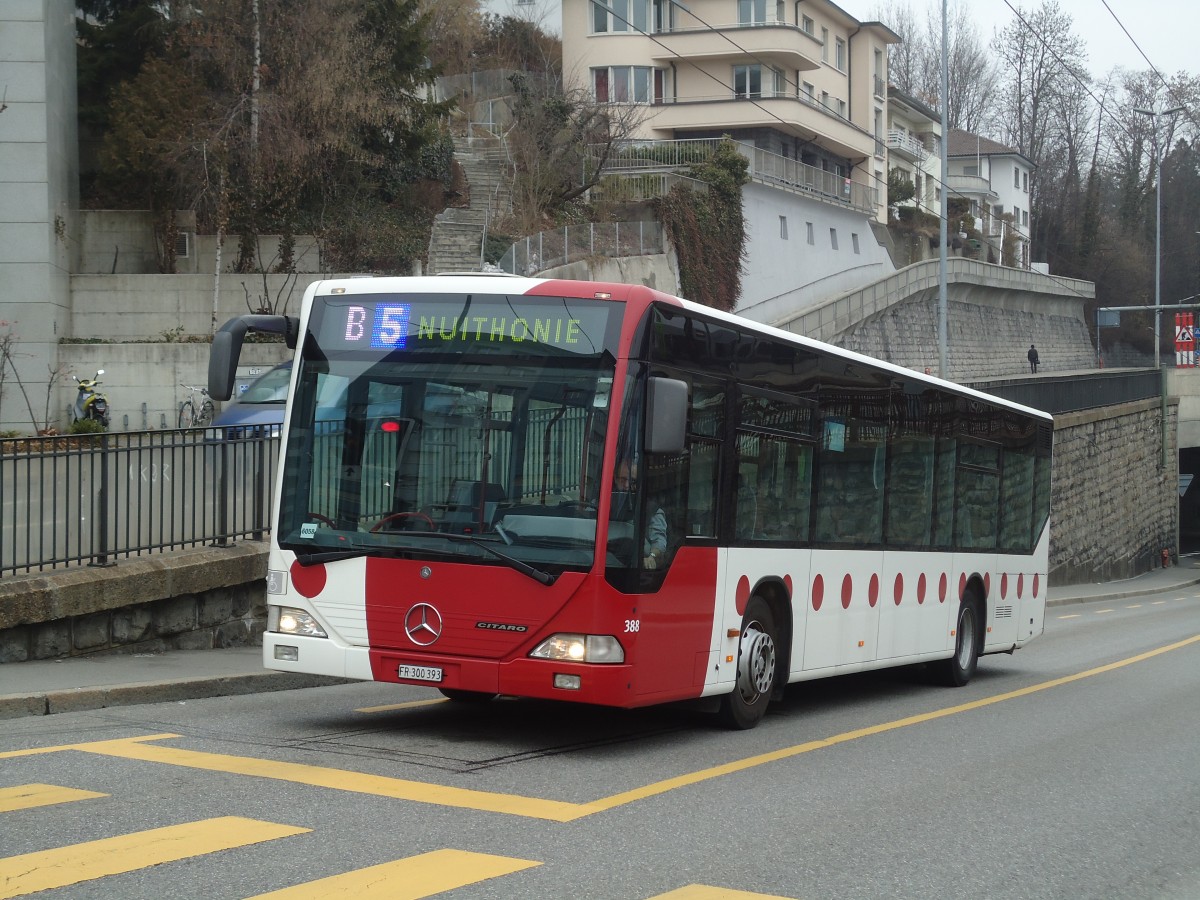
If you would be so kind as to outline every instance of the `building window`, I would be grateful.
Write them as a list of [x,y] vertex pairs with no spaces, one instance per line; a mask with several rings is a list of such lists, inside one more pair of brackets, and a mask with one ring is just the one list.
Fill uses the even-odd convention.
[[766,0],[738,0],[738,25],[763,25],[766,21]]
[[801,30],[805,33],[811,36],[814,35],[815,26],[812,18],[804,14],[801,19]]
[[1028,183],[1028,173],[1022,173],[1022,188],[1024,193],[1028,193],[1029,188]]
[[661,100],[661,96],[652,99],[651,90],[652,82],[659,73],[650,67],[614,66],[593,69],[593,88],[595,99],[600,103],[650,103],[654,99]]
[[978,166],[974,165],[965,165],[964,168],[964,175],[969,176],[978,176]]
[[825,109],[830,109],[829,99],[829,95],[827,91],[822,91],[820,95],[820,106]]
[[815,103],[815,86],[805,81],[801,86],[801,99],[811,103]]
[[782,71],[771,67],[755,64],[733,66],[734,92],[735,98],[753,98],[782,96],[783,92],[784,78]]
[[783,240],[788,240],[787,216],[779,216],[780,228],[780,238]]
[[860,254],[859,235],[856,233],[852,233],[852,243],[853,253]]
[[821,55],[822,61],[827,63],[829,60],[829,53],[828,49],[829,39],[829,29],[823,27],[821,30],[821,36],[822,48]]
[[845,71],[846,65],[846,42],[839,37],[835,42],[835,67],[840,71]]
[[806,222],[806,227],[807,243],[810,245],[815,245],[814,223],[810,222]]
[[591,3],[592,13],[592,33],[625,32],[632,31],[646,33],[650,31],[652,17],[651,13],[654,0],[613,0],[603,6],[595,2]]
[[836,112],[840,117],[845,118],[846,105],[845,101],[841,99],[836,99]]
[[1020,175],[1021,175],[1019,167],[1014,166],[1014,188],[1020,189],[1021,185],[1021,180]]
[[1029,214],[1028,210],[1022,210],[1022,223],[1021,223],[1023,227],[1028,227],[1029,223]]
[[838,248],[838,241],[837,232],[836,228],[830,228],[831,248],[836,251]]

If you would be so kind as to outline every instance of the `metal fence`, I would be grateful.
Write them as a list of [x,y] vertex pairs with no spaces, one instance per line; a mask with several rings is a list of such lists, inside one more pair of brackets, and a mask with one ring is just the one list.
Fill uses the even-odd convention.
[[129,557],[206,544],[225,545],[239,538],[261,539],[268,529],[279,442],[270,436],[215,441],[212,431],[172,430],[11,439],[0,440],[0,575],[40,571],[75,565],[107,566]]
[[1147,371],[1121,372],[1085,372],[1056,377],[1051,373],[1027,379],[1010,379],[972,382],[971,386],[979,390],[1056,415],[1077,411],[1161,397],[1162,391],[1162,373],[1152,369]]
[[662,253],[665,249],[661,223],[653,221],[634,221],[636,222],[588,223],[549,230],[525,238],[513,244],[497,264],[500,270],[514,274],[532,275],[572,261],[594,256],[623,257]]

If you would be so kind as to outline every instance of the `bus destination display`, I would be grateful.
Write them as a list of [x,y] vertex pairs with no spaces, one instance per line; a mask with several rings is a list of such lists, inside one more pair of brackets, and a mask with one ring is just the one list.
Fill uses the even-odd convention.
[[468,350],[536,345],[589,356],[603,349],[609,314],[608,306],[595,301],[474,296],[470,298],[406,299],[361,297],[329,299],[317,329],[320,345],[328,350],[368,349],[387,351],[434,349]]

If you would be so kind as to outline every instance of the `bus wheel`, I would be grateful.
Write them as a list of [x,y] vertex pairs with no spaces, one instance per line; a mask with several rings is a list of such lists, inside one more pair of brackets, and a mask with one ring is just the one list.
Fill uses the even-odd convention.
[[969,592],[961,601],[957,617],[955,650],[952,657],[935,664],[935,673],[938,681],[947,686],[956,687],[967,684],[975,672],[980,652],[979,631],[979,603],[973,594]]
[[744,614],[739,643],[736,684],[734,690],[722,698],[719,714],[722,722],[728,727],[743,730],[755,727],[765,714],[775,681],[777,662],[777,631],[770,608],[761,597],[752,597]]
[[493,693],[447,688],[439,688],[439,691],[448,699],[454,702],[463,703],[475,703],[480,704],[492,701],[498,695]]

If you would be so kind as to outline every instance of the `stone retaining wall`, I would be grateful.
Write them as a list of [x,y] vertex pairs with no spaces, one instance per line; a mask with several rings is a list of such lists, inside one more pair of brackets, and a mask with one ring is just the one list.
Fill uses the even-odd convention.
[[266,621],[265,580],[267,544],[248,541],[229,548],[205,548],[130,559],[106,568],[81,567],[44,574],[10,577],[0,584],[0,663],[117,652],[156,652],[175,649],[201,649],[260,644]]
[[1049,576],[1052,585],[1095,583],[1134,577],[1160,565],[1163,548],[1175,556],[1179,513],[1176,436],[1178,401],[1172,398],[1167,405],[1167,467],[1162,467],[1162,401],[1154,399],[1056,416],[1052,498],[1052,523]]

